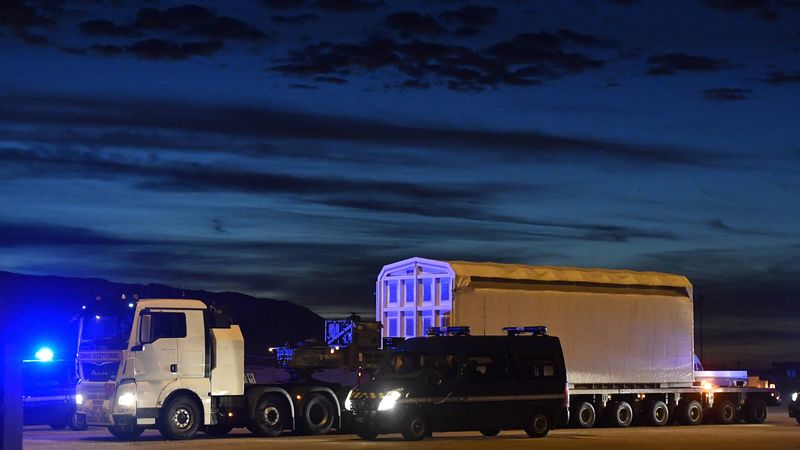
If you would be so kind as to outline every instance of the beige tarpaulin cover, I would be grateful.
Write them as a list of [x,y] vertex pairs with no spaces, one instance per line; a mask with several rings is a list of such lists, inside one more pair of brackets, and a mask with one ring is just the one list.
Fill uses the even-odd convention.
[[530,266],[456,261],[450,263],[455,273],[455,286],[452,308],[452,324],[470,326],[473,335],[501,335],[503,326],[547,325],[550,334],[561,339],[568,371],[568,382],[578,384],[620,384],[631,383],[690,384],[693,380],[693,313],[690,282],[682,276],[651,272]]
[[636,271],[586,268],[546,266],[535,266],[486,262],[452,261],[447,261],[455,272],[455,288],[467,287],[473,277],[482,278],[560,282],[627,285],[634,286],[673,287],[685,288],[691,297],[692,285],[686,277],[678,275],[656,272],[640,272]]

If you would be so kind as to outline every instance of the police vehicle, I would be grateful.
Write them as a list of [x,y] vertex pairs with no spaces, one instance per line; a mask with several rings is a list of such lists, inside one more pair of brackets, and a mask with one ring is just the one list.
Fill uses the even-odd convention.
[[40,425],[45,424],[54,429],[61,429],[68,426],[74,431],[86,430],[86,424],[78,420],[76,415],[75,388],[75,360],[68,360],[54,359],[52,351],[48,348],[43,348],[36,352],[36,359],[24,360],[22,366],[23,378],[23,417],[24,425]]
[[428,331],[429,337],[412,338],[401,343],[387,358],[372,380],[351,390],[345,402],[345,409],[351,412],[356,432],[362,439],[375,439],[379,434],[400,432],[406,440],[422,440],[433,432],[477,430],[485,436],[494,436],[504,429],[522,429],[531,437],[544,437],[550,430],[568,423],[568,392],[563,354],[559,338],[546,335],[546,327],[522,327],[504,328],[508,336],[470,336],[468,327],[433,327]]

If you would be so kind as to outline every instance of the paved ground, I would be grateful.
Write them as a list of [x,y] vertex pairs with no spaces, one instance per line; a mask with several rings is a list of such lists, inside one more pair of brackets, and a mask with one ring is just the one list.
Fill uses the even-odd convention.
[[314,437],[290,436],[269,439],[255,438],[245,431],[236,431],[222,439],[210,439],[203,437],[190,441],[167,442],[155,431],[147,431],[137,442],[118,442],[104,429],[91,429],[85,432],[53,431],[46,427],[25,427],[23,446],[27,449],[71,449],[142,448],[177,449],[231,448],[238,449],[256,448],[285,449],[336,449],[340,448],[363,449],[448,449],[452,450],[497,448],[508,449],[588,449],[622,448],[682,450],[689,449],[743,450],[762,449],[787,449],[800,450],[800,427],[795,420],[788,417],[785,408],[770,408],[768,421],[761,425],[706,425],[691,427],[673,425],[663,428],[638,427],[626,429],[599,428],[586,430],[570,429],[555,430],[543,439],[529,439],[520,431],[507,431],[494,438],[485,438],[476,433],[440,433],[421,442],[405,442],[397,435],[383,436],[375,441],[363,441],[352,435],[330,435]]

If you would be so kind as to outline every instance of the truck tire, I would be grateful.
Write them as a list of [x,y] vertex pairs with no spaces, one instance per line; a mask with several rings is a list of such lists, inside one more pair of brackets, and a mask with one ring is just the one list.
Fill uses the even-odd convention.
[[646,408],[646,414],[645,420],[648,425],[655,426],[666,426],[669,422],[669,408],[664,401],[656,400],[649,403]]
[[169,440],[180,440],[191,439],[197,432],[203,420],[200,408],[194,399],[186,395],[178,395],[169,401],[165,408],[162,409],[161,416],[159,422],[159,430],[163,437]]
[[300,422],[300,427],[303,434],[312,435],[319,435],[326,434],[331,428],[335,420],[336,412],[334,407],[328,396],[320,393],[314,393],[309,396],[302,407]]
[[703,409],[701,404],[696,400],[685,400],[680,402],[677,408],[678,421],[685,425],[699,425],[703,420]]
[[737,418],[737,414],[736,405],[730,400],[721,400],[716,403],[712,409],[712,417],[714,422],[720,424],[731,424],[736,422]]
[[140,426],[108,426],[108,431],[115,437],[120,440],[124,440],[129,441],[137,439],[145,430],[145,428]]
[[547,435],[551,427],[551,422],[549,416],[545,411],[539,410],[534,413],[528,420],[525,426],[524,430],[529,437],[534,438],[541,438]]
[[426,416],[421,413],[420,411],[412,411],[408,413],[404,419],[402,426],[401,433],[405,440],[420,441],[430,434],[430,424]]
[[616,401],[608,410],[610,424],[615,427],[620,427],[622,428],[630,426],[633,420],[633,409],[629,403],[625,401]]
[[285,399],[277,394],[266,394],[260,398],[255,407],[254,416],[246,426],[253,434],[263,437],[274,437],[280,435],[283,431],[289,418],[289,414],[286,405]]
[[597,416],[596,410],[593,404],[589,402],[582,402],[574,408],[572,415],[572,419],[574,426],[582,428],[591,428],[595,425]]
[[497,436],[500,432],[501,431],[498,427],[494,429],[486,429],[480,430],[480,432],[483,436],[490,437]]
[[750,399],[745,402],[744,409],[744,418],[747,423],[759,424],[765,422],[767,415],[767,410],[766,403],[760,399]]

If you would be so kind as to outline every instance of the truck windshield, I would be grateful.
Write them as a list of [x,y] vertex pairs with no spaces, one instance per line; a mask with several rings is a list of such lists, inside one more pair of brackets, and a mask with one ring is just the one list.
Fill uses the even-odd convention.
[[108,314],[104,315],[87,315],[82,318],[81,335],[79,345],[79,350],[121,350],[127,348],[127,344],[132,324],[132,317],[131,312],[123,315]]

